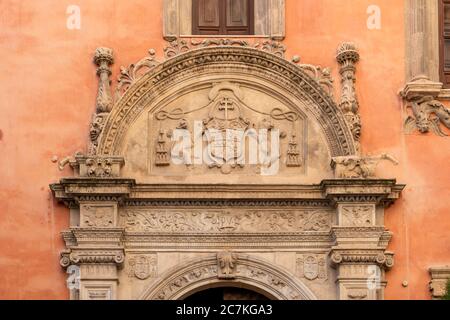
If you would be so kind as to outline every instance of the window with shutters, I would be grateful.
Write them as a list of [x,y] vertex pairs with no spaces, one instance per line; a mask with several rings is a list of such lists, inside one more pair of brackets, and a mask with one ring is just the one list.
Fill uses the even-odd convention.
[[257,37],[265,37],[280,40],[284,39],[285,33],[285,0],[163,0],[164,7],[163,18],[163,35],[166,40],[171,41],[180,37],[213,37],[217,36],[240,37],[244,36]]
[[450,0],[440,0],[440,70],[441,82],[443,82],[445,88],[450,88]]
[[254,0],[192,0],[192,27],[193,35],[254,35],[254,17],[253,12]]

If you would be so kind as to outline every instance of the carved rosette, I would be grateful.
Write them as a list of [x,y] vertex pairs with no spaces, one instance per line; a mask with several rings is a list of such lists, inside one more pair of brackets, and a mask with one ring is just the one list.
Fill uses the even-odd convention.
[[359,60],[360,57],[356,47],[353,43],[342,43],[337,50],[337,60],[340,65],[341,83],[342,84],[341,91],[341,101],[339,106],[343,113],[349,126],[356,144],[359,152],[360,147],[361,125],[361,121],[359,113],[359,103],[357,98],[355,86],[356,78],[356,64]]

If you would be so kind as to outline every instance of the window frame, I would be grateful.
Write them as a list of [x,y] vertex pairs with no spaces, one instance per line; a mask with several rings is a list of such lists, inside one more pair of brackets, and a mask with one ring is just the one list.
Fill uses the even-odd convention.
[[[254,10],[255,2],[254,0],[244,0],[247,1],[248,23],[248,32],[244,34],[236,34],[228,33],[226,24],[227,18],[227,0],[219,0],[219,34],[217,35],[212,33],[210,34],[201,34],[197,23],[199,19],[198,12],[199,7],[198,2],[201,0],[192,0],[192,27],[191,32],[193,36],[238,36],[255,36],[255,14]],[[230,27],[231,31],[234,28]]]
[[272,39],[280,41],[285,38],[285,9],[286,7],[285,0],[254,0],[254,5],[253,9],[254,17],[254,31],[252,35],[192,35],[192,0],[163,0],[163,38],[168,41],[172,41],[178,38],[261,38]]

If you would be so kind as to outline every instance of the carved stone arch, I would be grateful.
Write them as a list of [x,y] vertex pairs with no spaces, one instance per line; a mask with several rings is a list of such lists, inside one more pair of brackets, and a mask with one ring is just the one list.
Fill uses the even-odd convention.
[[313,292],[304,284],[296,279],[294,275],[287,271],[266,261],[244,254],[233,254],[235,266],[235,271],[225,277],[221,276],[218,263],[218,256],[214,255],[189,261],[173,268],[160,277],[161,280],[154,283],[144,290],[140,297],[143,300],[176,300],[183,299],[197,292],[207,288],[221,287],[225,286],[238,287],[244,287],[250,289],[275,300],[318,300]]
[[220,46],[189,50],[158,65],[129,87],[123,97],[117,102],[108,118],[102,133],[97,151],[97,155],[122,155],[124,139],[129,128],[149,105],[155,104],[171,88],[178,86],[184,82],[188,85],[192,85],[193,74],[197,80],[209,76],[225,74],[232,74],[239,78],[252,80],[256,83],[263,82],[269,83],[287,97],[303,102],[308,112],[319,125],[324,133],[331,157],[347,156],[355,154],[356,150],[355,143],[342,112],[338,107],[329,93],[306,70],[276,55],[250,47]]

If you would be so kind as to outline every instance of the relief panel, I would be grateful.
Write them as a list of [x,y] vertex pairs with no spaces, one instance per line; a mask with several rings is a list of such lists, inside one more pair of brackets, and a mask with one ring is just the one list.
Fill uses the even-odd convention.
[[331,210],[321,209],[298,209],[266,210],[232,209],[228,210],[212,209],[156,209],[134,208],[126,208],[120,212],[119,224],[128,232],[176,233],[259,233],[263,232],[272,233],[287,232],[291,233],[298,232],[328,232],[331,228],[333,214]]

